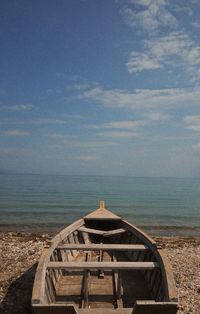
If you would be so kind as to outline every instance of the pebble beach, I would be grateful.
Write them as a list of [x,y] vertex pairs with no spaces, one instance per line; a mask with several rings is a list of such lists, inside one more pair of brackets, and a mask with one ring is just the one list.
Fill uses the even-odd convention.
[[[43,245],[50,239],[52,235],[46,234],[37,234],[10,232],[0,232],[0,313],[5,314],[26,314],[31,313],[31,299],[32,289],[37,263],[39,259]],[[178,314],[200,314],[200,237],[180,237],[153,237],[161,247],[165,249],[173,270],[178,294],[179,304],[179,309]]]

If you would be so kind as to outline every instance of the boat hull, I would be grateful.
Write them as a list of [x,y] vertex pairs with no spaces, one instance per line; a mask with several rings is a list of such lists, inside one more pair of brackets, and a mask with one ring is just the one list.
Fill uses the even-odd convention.
[[66,228],[53,238],[51,242],[44,249],[38,265],[33,288],[32,303],[35,314],[42,314],[49,313],[60,314],[64,312],[69,313],[123,313],[146,314],[150,313],[175,314],[178,308],[177,297],[173,275],[165,253],[161,248],[157,247],[156,242],[140,229],[105,209],[102,203],[99,208]]

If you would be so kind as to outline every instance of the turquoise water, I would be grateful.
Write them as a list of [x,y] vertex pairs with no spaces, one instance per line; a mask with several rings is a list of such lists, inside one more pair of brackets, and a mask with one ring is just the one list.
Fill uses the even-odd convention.
[[21,175],[0,175],[0,229],[15,230],[23,231],[24,230],[33,232],[57,230],[83,216],[90,211],[98,207],[99,199],[105,199],[107,208],[137,225],[141,226],[152,234],[169,235],[173,234],[186,235],[200,235],[200,179],[151,178],[119,177],[75,176]]

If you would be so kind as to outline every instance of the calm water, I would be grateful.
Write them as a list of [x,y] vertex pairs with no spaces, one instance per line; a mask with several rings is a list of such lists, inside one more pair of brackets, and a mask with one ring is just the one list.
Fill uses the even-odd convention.
[[54,231],[75,220],[83,216],[90,211],[96,209],[100,198],[105,199],[107,208],[120,215],[139,226],[141,226],[151,234],[169,235],[173,234],[186,235],[200,235],[200,179],[149,178],[119,177],[72,176],[19,175],[0,175],[0,229],[17,230],[21,231],[24,230],[33,232],[44,231]]

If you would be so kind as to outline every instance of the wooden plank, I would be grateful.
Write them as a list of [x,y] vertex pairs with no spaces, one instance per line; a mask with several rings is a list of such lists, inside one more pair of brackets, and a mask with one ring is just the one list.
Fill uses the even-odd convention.
[[34,313],[37,314],[61,314],[66,313],[71,314],[75,314],[79,313],[73,304],[35,304],[33,308],[34,308]]
[[173,302],[157,302],[149,300],[150,301],[141,301],[137,300],[134,306],[132,314],[137,314],[176,314],[178,309],[178,307],[177,303]]
[[107,237],[118,235],[123,233],[127,231],[127,230],[123,228],[121,228],[117,229],[108,231],[102,236]]
[[152,250],[156,250],[157,249],[156,245],[156,241],[154,240],[143,231],[134,225],[125,220],[122,220],[123,224],[123,226],[127,229],[133,234],[137,236],[141,241],[149,246]]
[[32,304],[36,304],[41,302],[44,301],[45,293],[45,279],[46,271],[45,273],[46,268],[46,264],[49,260],[49,250],[48,246],[47,248],[45,247],[40,258],[35,277],[34,282],[32,296]]
[[46,265],[50,258],[50,257],[54,250],[57,246],[60,241],[64,240],[68,234],[77,229],[82,225],[83,225],[84,221],[83,219],[80,219],[75,222],[67,227],[54,237],[50,243],[50,247],[48,246],[44,247],[42,254],[40,258],[36,273],[33,287],[32,298],[32,304],[36,304],[41,302],[45,302],[47,298],[45,290],[45,285]]
[[151,269],[158,268],[159,264],[155,262],[49,262],[46,268],[63,269],[73,270],[86,269],[90,270],[95,269],[119,269],[123,270],[124,269],[129,270],[127,269],[134,270],[138,270]]
[[67,236],[79,228],[83,225],[84,221],[83,219],[80,219],[76,221],[68,226],[64,229],[59,232],[51,241],[51,248],[54,248],[54,245],[62,241],[64,241]]
[[158,249],[157,252],[155,252],[156,257],[159,262],[161,266],[162,278],[163,276],[164,283],[164,287],[165,293],[169,301],[173,301],[176,302],[178,301],[177,292],[176,288],[173,274],[172,269],[166,254],[164,249]]
[[78,309],[78,314],[132,314],[132,310],[134,310],[131,308],[122,308],[118,309],[102,308],[94,308],[90,309],[89,308],[85,309]]
[[106,231],[104,230],[100,230],[91,228],[87,228],[83,226],[79,228],[78,231],[80,231],[94,234],[101,235],[105,237],[107,237],[119,234],[126,232],[126,229],[122,228],[117,229],[113,230]]
[[78,230],[78,231],[90,233],[100,235],[104,235],[106,231],[96,229],[88,228],[87,228],[83,226],[84,227],[80,227]]
[[95,229],[83,227],[81,227],[77,230],[80,231],[89,233],[100,234],[98,235],[103,235],[106,231]]
[[77,250],[85,250],[89,251],[98,250],[108,250],[108,251],[112,250],[125,251],[129,250],[133,251],[143,251],[148,250],[148,247],[146,245],[138,244],[60,244],[62,245],[58,245],[57,249],[67,249],[72,250],[70,249]]

